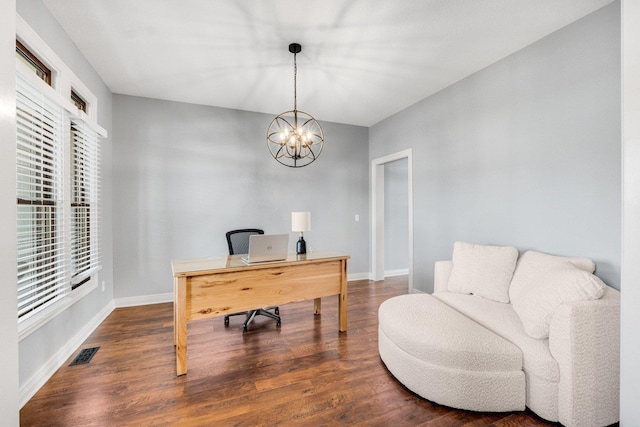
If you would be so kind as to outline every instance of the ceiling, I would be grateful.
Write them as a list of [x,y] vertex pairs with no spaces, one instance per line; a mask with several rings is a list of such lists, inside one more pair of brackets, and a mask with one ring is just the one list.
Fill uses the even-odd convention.
[[370,126],[613,1],[611,0],[240,0],[42,0],[111,90],[115,93],[275,114],[293,109],[293,55],[288,50],[289,43],[298,41],[303,47],[298,56],[298,108],[324,121]]

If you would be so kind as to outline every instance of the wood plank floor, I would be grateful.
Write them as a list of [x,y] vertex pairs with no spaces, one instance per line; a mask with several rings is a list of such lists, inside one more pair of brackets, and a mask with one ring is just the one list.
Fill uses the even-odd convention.
[[99,345],[99,350],[89,364],[70,366],[71,358],[23,408],[20,414],[22,426],[302,426],[353,425],[393,426],[552,426],[528,411],[516,413],[483,413],[455,410],[422,399],[405,389],[386,369],[377,352],[377,311],[380,303],[393,296],[406,293],[407,287],[406,276],[378,282],[358,281],[349,283],[348,333],[338,333],[337,298],[323,298],[322,315],[313,316],[313,301],[281,305],[282,325],[279,329],[271,319],[259,318],[244,335],[242,329],[243,317],[233,317],[228,328],[221,317],[189,324],[188,375],[176,378],[172,328],[172,303],[116,309],[78,350]]

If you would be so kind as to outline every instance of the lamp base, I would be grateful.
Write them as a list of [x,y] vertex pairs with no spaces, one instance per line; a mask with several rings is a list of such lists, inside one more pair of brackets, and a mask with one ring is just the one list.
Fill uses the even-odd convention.
[[296,248],[296,252],[298,255],[302,254],[306,254],[306,243],[303,237],[301,235],[298,241],[297,240]]

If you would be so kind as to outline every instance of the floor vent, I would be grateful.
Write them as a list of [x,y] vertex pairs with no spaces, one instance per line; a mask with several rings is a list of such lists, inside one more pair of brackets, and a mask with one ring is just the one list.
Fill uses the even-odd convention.
[[72,366],[81,364],[85,364],[89,363],[92,358],[98,350],[101,347],[95,347],[91,348],[87,348],[82,350],[70,364],[69,366]]

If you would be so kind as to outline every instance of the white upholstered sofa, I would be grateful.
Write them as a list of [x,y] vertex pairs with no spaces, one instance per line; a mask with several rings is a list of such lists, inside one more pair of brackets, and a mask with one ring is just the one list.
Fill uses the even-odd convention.
[[529,251],[520,256],[514,247],[484,246],[455,242],[452,261],[440,261],[435,264],[434,293],[402,295],[382,303],[379,312],[379,349],[381,358],[391,373],[412,391],[435,402],[463,409],[486,411],[523,410],[525,405],[542,418],[569,426],[605,426],[619,421],[619,349],[620,293],[594,276],[595,264],[589,259],[560,257]]

